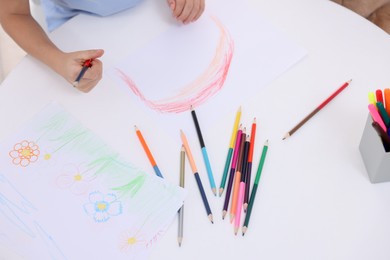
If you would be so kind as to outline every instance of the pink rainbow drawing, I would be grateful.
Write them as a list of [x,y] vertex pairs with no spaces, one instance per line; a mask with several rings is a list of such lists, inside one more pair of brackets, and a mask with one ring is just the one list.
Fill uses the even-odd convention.
[[218,19],[214,17],[211,17],[219,29],[220,34],[214,57],[205,71],[198,76],[195,80],[184,87],[178,93],[171,97],[159,100],[150,100],[145,97],[135,82],[124,72],[117,68],[116,69],[119,76],[134,94],[139,98],[150,108],[161,113],[180,113],[189,110],[191,106],[196,107],[202,104],[215,95],[222,89],[227,76],[232,59],[234,50],[234,42],[228,31]]

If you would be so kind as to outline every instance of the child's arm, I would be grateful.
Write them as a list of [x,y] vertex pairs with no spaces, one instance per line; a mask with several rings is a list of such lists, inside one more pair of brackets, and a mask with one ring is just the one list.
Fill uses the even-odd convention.
[[[67,80],[69,83],[73,83],[81,69],[84,59],[95,59],[103,55],[102,50],[67,53],[62,52],[48,37],[44,31],[31,15],[30,11],[29,0],[0,0],[0,22],[3,28],[17,44],[29,54],[41,61]],[[93,88],[101,78],[102,68],[102,63],[98,60],[94,60],[93,66],[85,75],[85,79],[81,81],[78,87],[81,91],[87,92]]]

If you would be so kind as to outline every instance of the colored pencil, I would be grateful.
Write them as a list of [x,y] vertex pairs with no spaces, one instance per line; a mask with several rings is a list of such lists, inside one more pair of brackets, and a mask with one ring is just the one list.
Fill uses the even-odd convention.
[[230,165],[235,143],[237,133],[241,115],[241,106],[240,106],[236,114],[235,120],[232,133],[230,140],[228,152],[226,160],[223,174],[222,179],[220,184],[219,195],[220,196],[222,195],[224,190]]
[[246,129],[244,128],[243,130],[240,148],[237,164],[237,169],[235,173],[233,187],[231,198],[230,217],[230,219],[231,223],[234,219],[236,209],[237,205],[237,201],[239,185],[241,177],[243,163],[244,147],[245,142],[246,138]]
[[389,152],[390,150],[390,138],[386,132],[383,129],[377,122],[373,121],[372,124],[373,127],[377,133],[379,137],[380,137],[384,147],[385,152]]
[[257,126],[256,119],[255,117],[252,124],[251,133],[250,147],[249,150],[248,159],[246,173],[246,183],[244,199],[243,208],[245,213],[248,205],[250,188],[251,178],[252,166],[253,156],[255,144],[256,126]]
[[390,126],[390,118],[382,102],[378,102],[377,101],[376,106],[381,117],[386,127],[387,130]]
[[368,98],[369,104],[374,104],[372,105],[376,106],[376,97],[374,92],[370,91],[369,93],[368,91]]
[[[183,231],[184,211],[184,205],[182,205],[178,212],[178,242],[179,246],[181,246],[183,238]],[[185,149],[183,145],[182,144],[180,155],[180,187],[184,188],[185,178]]]
[[210,184],[212,191],[216,197],[216,187],[213,175],[209,158],[207,151],[202,134],[199,123],[197,117],[196,113],[192,106],[191,107],[191,113],[195,126],[197,134],[199,140],[202,153],[207,172]]
[[383,93],[384,98],[383,96],[384,100],[384,105],[386,110],[389,115],[390,115],[390,90],[389,88],[385,88],[387,89],[384,89],[384,95]]
[[92,67],[92,59],[89,59],[84,62],[81,70],[74,82],[73,81],[73,85],[76,89],[77,88],[80,81],[84,75],[88,68]]
[[250,136],[248,135],[244,145],[244,154],[242,159],[243,161],[242,171],[240,180],[238,193],[237,197],[236,208],[234,219],[234,232],[236,236],[240,226],[241,214],[243,207],[244,198],[246,186],[246,174],[248,163],[247,164],[248,159],[248,155],[250,147]]
[[383,103],[382,104],[384,103],[383,94],[381,89],[377,89],[375,93],[376,97],[376,101],[379,102]]
[[230,173],[225,198],[222,214],[222,219],[224,219],[226,214],[227,214],[228,206],[230,198],[234,177],[236,170],[236,168],[237,160],[240,148],[242,136],[242,133],[241,124],[237,132],[236,142],[235,145],[233,157],[231,165]]
[[373,120],[374,121],[378,123],[386,133],[387,131],[387,129],[385,124],[376,106],[372,104],[369,104],[368,107],[370,114]]
[[213,217],[207,198],[201,181],[195,162],[191,151],[189,145],[188,141],[183,131],[181,130],[180,129],[181,134],[181,138],[184,146],[186,154],[195,178],[205,207],[209,220],[213,223]]
[[155,160],[144,138],[141,132],[138,128],[139,127],[135,126],[135,130],[138,138],[149,160],[157,176],[163,178],[163,177],[160,170],[157,165]]
[[350,80],[346,82],[340,87],[330,96],[324,101],[308,115],[302,120],[294,127],[288,132],[287,132],[283,138],[284,141],[286,139],[292,135],[301,127],[312,117],[322,109],[333,99],[342,91],[349,85],[352,80]]
[[242,235],[244,236],[248,228],[249,223],[251,214],[252,211],[255,198],[262,171],[266,156],[268,149],[268,139],[264,144],[260,160],[258,167],[254,184],[252,190],[245,218],[242,230]]

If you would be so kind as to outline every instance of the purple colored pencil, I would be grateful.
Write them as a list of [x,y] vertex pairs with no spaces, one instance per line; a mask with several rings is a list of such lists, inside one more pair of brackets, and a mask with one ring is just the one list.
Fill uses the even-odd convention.
[[232,160],[230,173],[225,198],[222,214],[222,219],[224,219],[227,213],[232,187],[237,164],[238,156],[240,149],[242,138],[242,127],[241,124],[237,133],[236,141]]

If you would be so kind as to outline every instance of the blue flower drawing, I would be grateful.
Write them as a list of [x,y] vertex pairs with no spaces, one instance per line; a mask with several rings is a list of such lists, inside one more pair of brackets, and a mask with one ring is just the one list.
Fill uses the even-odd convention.
[[105,195],[100,192],[96,191],[89,194],[89,203],[84,204],[84,210],[88,215],[93,217],[96,222],[106,222],[113,216],[117,216],[122,214],[122,205],[120,201],[118,201],[116,195],[110,193]]

